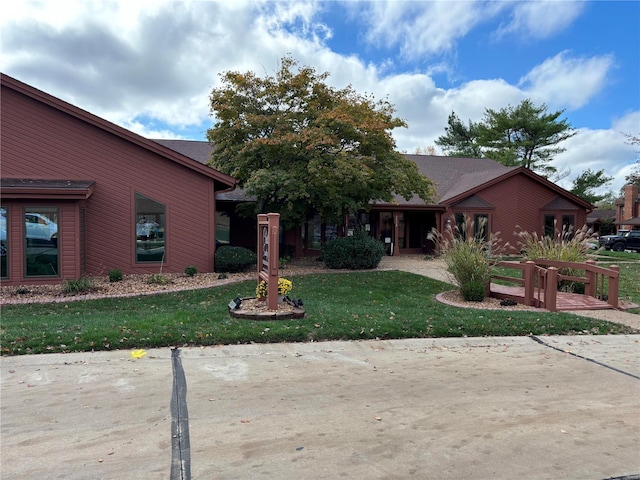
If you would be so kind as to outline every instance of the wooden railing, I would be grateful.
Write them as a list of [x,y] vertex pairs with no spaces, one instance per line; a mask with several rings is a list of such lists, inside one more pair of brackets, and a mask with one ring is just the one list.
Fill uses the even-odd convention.
[[[558,285],[564,281],[584,284],[584,294],[601,300],[606,298],[607,303],[614,308],[618,308],[619,286],[619,267],[615,265],[606,268],[597,266],[592,259],[583,263],[557,261],[542,259],[538,259],[534,261],[518,262],[500,261],[495,266],[521,271],[520,278],[501,275],[491,275],[492,279],[507,281],[519,285],[524,288],[524,296],[508,296],[514,300],[526,305],[544,308],[551,311],[557,311],[557,303]],[[585,276],[566,275],[560,272],[569,270],[585,271]],[[605,283],[607,292],[605,294]]]

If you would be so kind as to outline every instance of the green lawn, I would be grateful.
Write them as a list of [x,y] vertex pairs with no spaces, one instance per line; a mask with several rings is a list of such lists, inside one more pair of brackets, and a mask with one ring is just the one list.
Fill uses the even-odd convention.
[[119,299],[103,299],[52,304],[7,305],[2,307],[2,321],[0,332],[2,355],[14,354],[124,349],[194,345],[207,345],[258,342],[300,342],[329,340],[480,336],[506,336],[558,334],[615,334],[633,332],[628,327],[562,313],[511,311],[493,311],[457,308],[435,301],[435,295],[453,287],[426,277],[399,271],[378,271],[297,276],[288,277],[295,283],[292,296],[304,299],[307,316],[302,320],[252,321],[231,318],[226,307],[232,298],[254,296],[255,280],[208,289]]

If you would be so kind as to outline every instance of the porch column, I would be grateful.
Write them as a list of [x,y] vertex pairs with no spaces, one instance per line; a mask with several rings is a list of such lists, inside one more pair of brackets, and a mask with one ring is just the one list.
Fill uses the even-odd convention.
[[399,235],[399,224],[400,212],[394,210],[393,215],[393,234],[392,238],[393,244],[393,256],[399,256],[399,241],[398,243]]

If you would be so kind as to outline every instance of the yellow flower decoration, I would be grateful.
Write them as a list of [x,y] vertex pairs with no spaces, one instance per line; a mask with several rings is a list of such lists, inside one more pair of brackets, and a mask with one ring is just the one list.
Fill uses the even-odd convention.
[[[292,289],[293,285],[291,281],[285,278],[278,278],[278,295],[288,295]],[[262,298],[267,297],[268,293],[268,285],[266,281],[262,280],[258,284],[256,288],[256,298]]]
[[258,284],[256,288],[256,297],[259,298],[264,298],[267,296],[268,292],[268,286],[266,281],[262,280]]
[[291,281],[285,278],[279,278],[278,283],[278,294],[283,295],[288,295],[292,289],[293,286]]

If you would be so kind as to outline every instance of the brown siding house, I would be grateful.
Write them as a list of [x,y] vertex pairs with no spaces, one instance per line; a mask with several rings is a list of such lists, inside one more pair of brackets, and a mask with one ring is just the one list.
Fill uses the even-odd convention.
[[[519,229],[544,235],[569,225],[577,230],[587,223],[587,214],[593,210],[592,205],[524,167],[507,167],[489,159],[465,158],[422,155],[405,155],[417,164],[420,172],[435,182],[437,194],[432,204],[425,204],[418,196],[408,200],[396,195],[394,202],[386,204],[373,203],[368,210],[345,220],[345,225],[323,225],[320,218],[311,218],[303,228],[283,233],[281,250],[298,257],[319,255],[321,246],[325,241],[338,235],[345,235],[358,226],[365,229],[385,244],[388,254],[433,253],[434,245],[426,238],[433,227],[443,232],[449,223],[459,221],[465,215],[479,225],[482,218],[486,219],[488,227],[487,234],[498,233],[502,241],[518,249],[518,237],[515,233]],[[255,249],[255,221],[247,221],[235,213],[235,206],[240,202],[250,201],[241,189],[217,193],[218,214],[224,213],[230,225],[230,243]],[[211,159],[212,147],[206,142],[175,140],[155,140],[205,164]]]
[[[0,238],[1,281],[6,285],[57,283],[86,275],[107,275],[112,268],[128,273],[182,272],[187,265],[195,265],[200,272],[213,271],[215,244],[231,244],[256,249],[256,221],[237,214],[236,205],[253,200],[241,189],[234,189],[236,180],[208,166],[213,147],[206,141],[148,140],[3,74],[0,97],[2,113],[1,133]],[[507,167],[488,159],[406,155],[418,165],[419,171],[435,183],[437,195],[429,205],[417,197],[407,200],[397,196],[392,203],[372,203],[368,209],[346,218],[343,225],[324,225],[319,217],[310,218],[303,227],[282,233],[281,255],[318,256],[324,241],[362,228],[383,242],[389,255],[433,252],[435,246],[426,238],[433,228],[443,232],[448,224],[459,223],[465,214],[477,225],[486,220],[486,235],[499,232],[503,241],[517,246],[516,227],[543,235],[568,224],[580,229],[585,224],[593,206],[526,168]],[[638,207],[631,199],[624,206],[627,211]],[[629,196],[637,200],[637,190]]]
[[1,183],[0,189],[2,284],[9,285],[40,283],[56,283],[88,274],[105,276],[112,268],[127,273],[183,272],[186,265],[195,265],[199,271],[213,271],[215,240],[215,192],[233,187],[236,180],[191,158],[131,132],[3,74],[1,78]]

